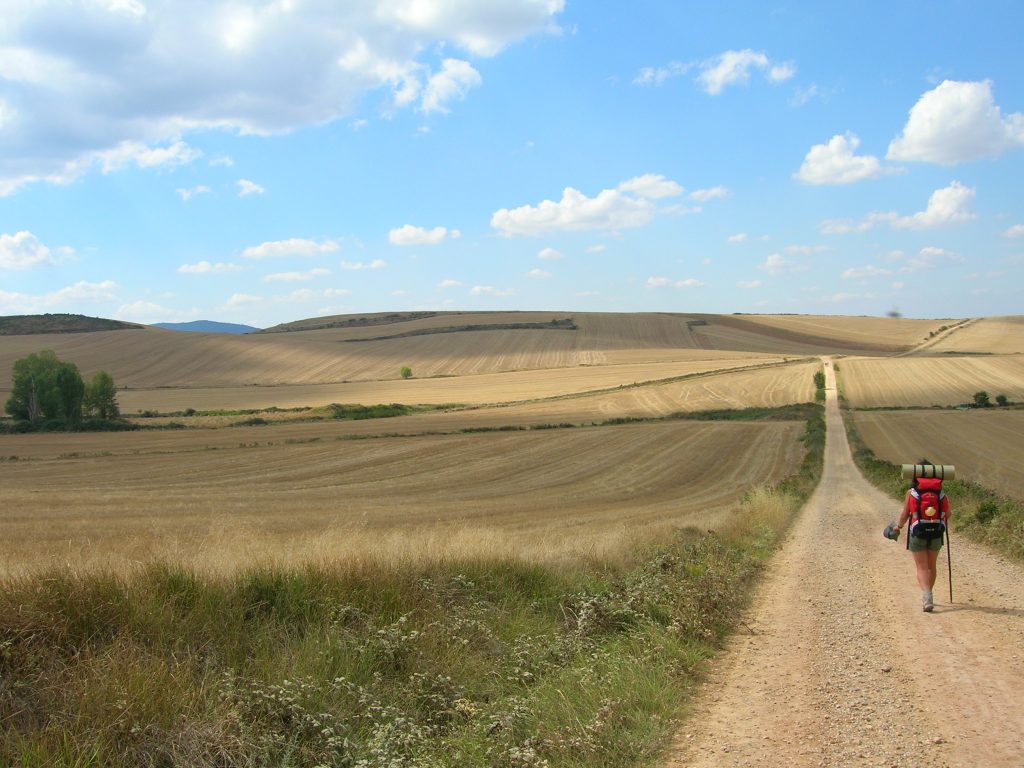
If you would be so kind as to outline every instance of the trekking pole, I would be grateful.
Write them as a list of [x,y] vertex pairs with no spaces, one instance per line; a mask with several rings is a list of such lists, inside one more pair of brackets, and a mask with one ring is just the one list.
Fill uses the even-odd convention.
[[953,604],[953,588],[952,583],[951,560],[949,526],[947,522],[945,534],[946,538],[947,560],[949,584],[949,595],[950,603]]

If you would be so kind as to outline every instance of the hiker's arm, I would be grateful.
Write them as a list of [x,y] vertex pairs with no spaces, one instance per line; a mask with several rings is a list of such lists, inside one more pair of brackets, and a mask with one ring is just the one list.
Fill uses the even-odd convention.
[[911,515],[910,504],[910,497],[908,493],[897,523],[897,530],[901,530],[907,523]]

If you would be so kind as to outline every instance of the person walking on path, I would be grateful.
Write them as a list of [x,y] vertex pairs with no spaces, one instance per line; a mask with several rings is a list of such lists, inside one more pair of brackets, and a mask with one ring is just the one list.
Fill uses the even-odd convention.
[[[950,514],[950,506],[948,498],[942,490],[942,479],[934,477],[915,477],[906,495],[905,502],[895,529],[897,533],[909,524],[907,546],[914,559],[917,581],[922,591],[922,610],[930,613],[934,607],[933,590],[937,575],[937,559],[943,545]],[[929,464],[923,458],[920,464]]]

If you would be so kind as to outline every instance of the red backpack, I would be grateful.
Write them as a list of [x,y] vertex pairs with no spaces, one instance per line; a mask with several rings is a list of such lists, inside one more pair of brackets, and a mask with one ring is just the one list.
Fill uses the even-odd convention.
[[947,516],[944,507],[945,494],[942,490],[942,480],[938,478],[917,478],[909,493],[914,501],[911,505],[910,533],[914,536],[923,539],[929,540],[942,537],[945,532]]

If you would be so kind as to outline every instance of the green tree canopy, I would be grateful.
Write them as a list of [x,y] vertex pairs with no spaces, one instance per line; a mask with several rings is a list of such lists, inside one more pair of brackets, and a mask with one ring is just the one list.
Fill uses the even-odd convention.
[[44,350],[16,361],[13,367],[12,392],[5,405],[6,413],[18,419],[36,421],[40,419],[62,419],[74,423],[81,419],[85,387],[76,364],[60,361],[52,350]]
[[99,371],[86,386],[83,405],[83,409],[87,415],[94,416],[103,419],[117,418],[120,414],[119,408],[116,397],[117,390],[112,376],[105,371]]

